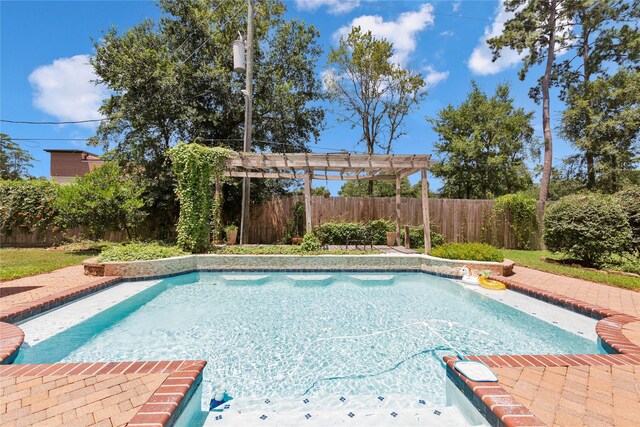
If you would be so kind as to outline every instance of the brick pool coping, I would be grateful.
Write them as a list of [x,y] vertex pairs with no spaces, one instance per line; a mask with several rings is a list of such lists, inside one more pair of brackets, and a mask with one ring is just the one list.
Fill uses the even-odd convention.
[[[460,359],[456,356],[444,356],[444,360],[446,364],[447,376],[465,395],[492,426],[508,427],[529,426],[545,426],[545,424],[526,407],[520,403],[498,382],[475,382],[468,379],[454,368],[454,363]],[[606,355],[584,354],[582,355],[538,355],[486,356],[470,356],[466,359],[482,362],[491,368],[561,367],[589,366],[640,365],[640,354],[610,354]]]
[[[0,377],[4,381],[13,378],[19,380],[16,389],[34,392],[28,381],[33,382],[35,387],[40,387],[46,395],[50,391],[57,390],[53,393],[58,399],[64,395],[82,388],[85,380],[92,378],[91,384],[115,375],[168,374],[145,402],[139,408],[132,418],[124,422],[128,426],[133,427],[170,425],[175,422],[202,379],[202,373],[207,361],[197,360],[179,360],[175,361],[71,363],[1,365],[0,370]],[[118,388],[110,394],[106,391],[94,391],[90,385],[92,392],[81,390],[82,395],[87,395],[87,399],[73,401],[69,395],[65,400],[66,404],[59,400],[58,405],[66,405],[64,410],[54,412],[64,413],[73,413],[84,406],[102,402],[125,391]],[[20,408],[12,408],[12,411],[27,409],[21,419],[31,416],[32,399],[22,398]],[[71,377],[84,379],[80,387],[70,386],[65,382],[59,384],[54,380]],[[38,409],[45,412],[42,416],[50,418],[41,421],[56,424],[53,420],[54,415],[46,406]],[[109,409],[97,404],[96,412]],[[116,402],[112,402],[112,408],[119,407]],[[5,406],[3,413],[9,412]],[[121,415],[114,412],[113,416]],[[117,383],[112,387],[119,387]],[[130,393],[135,396],[136,392]]]
[[15,323],[24,320],[88,295],[115,285],[121,281],[120,276],[106,276],[92,281],[86,284],[65,290],[31,301],[0,310],[0,322]]
[[[612,355],[581,355],[559,356],[549,355],[527,356],[469,356],[469,359],[476,359],[495,367],[508,366],[568,366],[602,364],[640,364],[640,342],[632,342],[623,333],[626,325],[640,323],[640,319],[619,312],[530,286],[499,276],[490,276],[495,280],[505,283],[509,289],[532,297],[597,319],[596,332],[604,347],[609,351],[620,353]],[[473,383],[452,368],[456,358],[448,356],[444,358],[447,365],[447,375],[493,426],[534,426],[545,425],[524,406],[516,401],[509,393],[496,383]],[[15,322],[29,318],[119,283],[123,280],[116,276],[99,278],[88,284],[66,290],[8,309],[0,310],[0,362],[10,363],[24,339],[24,334],[20,328],[7,322]],[[171,419],[173,411],[167,412],[170,405],[176,409],[187,392],[194,392],[192,386],[196,379],[189,381],[178,375],[167,386],[179,385],[183,387],[182,394],[172,387],[167,395],[160,394],[148,402],[150,406],[136,414],[128,425],[163,425]],[[10,372],[17,374],[29,371],[20,368],[29,367],[37,371],[40,367],[53,365],[0,365],[0,375]],[[142,366],[146,362],[109,362],[102,369],[114,370],[120,365],[129,363],[126,369],[132,369],[133,365]],[[97,364],[58,364],[54,366],[75,365],[71,368],[58,369],[56,373],[67,374],[82,365],[88,366]],[[200,376],[206,362],[198,361],[202,364],[198,371]],[[153,362],[161,364],[182,363],[178,362]],[[155,413],[160,407],[167,409]]]
[[[491,279],[504,283],[509,289],[543,301],[597,319],[596,332],[603,347],[608,351],[615,354],[602,355],[596,354],[574,355],[518,355],[470,356],[466,359],[481,361],[490,367],[563,367],[589,365],[640,365],[640,342],[633,342],[624,335],[625,325],[640,323],[638,318],[612,310],[531,286],[500,276],[490,276]],[[447,375],[491,425],[500,427],[535,426],[544,426],[545,424],[498,383],[473,382],[457,371],[453,365],[459,358],[455,356],[445,356],[443,359],[447,366]]]
[[5,363],[10,363],[17,354],[17,351],[24,341],[25,334],[19,327],[5,322],[0,322],[0,363],[7,362]]

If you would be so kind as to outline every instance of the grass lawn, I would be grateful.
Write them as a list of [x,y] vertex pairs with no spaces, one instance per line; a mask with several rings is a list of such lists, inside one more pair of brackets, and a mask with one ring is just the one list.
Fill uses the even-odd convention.
[[556,274],[577,278],[614,286],[640,291],[640,278],[614,274],[608,274],[605,272],[594,271],[563,265],[543,261],[541,258],[561,259],[560,255],[554,255],[548,251],[509,250],[505,248],[504,252],[505,258],[511,259],[518,265]]
[[86,259],[95,256],[96,252],[82,251],[69,252],[60,250],[48,250],[41,248],[35,248],[15,249],[11,248],[9,249],[0,249],[0,281],[5,281],[47,272],[64,267],[79,264]]

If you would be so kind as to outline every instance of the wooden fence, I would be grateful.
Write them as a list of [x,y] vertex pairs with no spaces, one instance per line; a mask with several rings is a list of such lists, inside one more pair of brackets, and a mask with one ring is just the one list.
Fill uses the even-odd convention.
[[[500,247],[515,248],[515,241],[511,232],[508,219],[501,215],[492,215],[495,200],[477,200],[443,199],[431,198],[429,202],[432,229],[442,234],[448,242],[486,242]],[[395,198],[372,198],[364,197],[356,198],[334,197],[327,198],[312,196],[312,221],[314,226],[322,223],[339,221],[362,222],[374,219],[383,219],[395,220]],[[304,201],[302,196],[275,198],[252,209],[248,228],[249,243],[262,244],[277,243],[284,238],[287,225],[292,217],[294,204],[298,201]],[[24,233],[16,232],[9,236],[0,236],[0,246],[27,247],[42,247],[51,246],[61,240],[62,233]],[[422,224],[421,199],[403,198],[401,202],[401,224],[406,225],[417,226]],[[117,242],[126,240],[126,233],[120,230],[106,232],[103,239]],[[530,249],[538,249],[542,248],[540,225],[530,243]],[[542,222],[543,204],[538,202],[537,212],[538,224]],[[65,237],[81,236],[81,230],[65,231]]]
[[[0,235],[0,247],[49,247],[57,244],[70,238],[83,238],[84,234],[81,229],[73,229],[63,232],[65,233],[48,231],[44,232],[24,233],[26,232],[15,231],[8,236]],[[105,232],[103,239],[114,242],[119,242],[127,240],[126,232],[121,230],[109,231]]]
[[[515,240],[511,232],[509,220],[502,215],[493,215],[494,200],[433,199],[429,199],[430,216],[433,230],[442,234],[448,242],[486,242],[500,247],[515,248]],[[395,220],[395,198],[343,197],[325,197],[313,196],[312,201],[312,221],[314,226],[323,223],[340,221],[361,222],[377,219]],[[287,224],[291,219],[295,203],[304,199],[300,196],[292,196],[272,199],[252,209],[248,228],[250,243],[264,244],[275,243],[283,239],[286,231]],[[401,204],[401,224],[406,225],[417,226],[422,224],[421,199],[411,198],[403,198]],[[540,227],[543,213],[543,204],[538,202],[537,212],[538,222],[538,230],[531,239],[530,248],[537,249],[542,247]]]

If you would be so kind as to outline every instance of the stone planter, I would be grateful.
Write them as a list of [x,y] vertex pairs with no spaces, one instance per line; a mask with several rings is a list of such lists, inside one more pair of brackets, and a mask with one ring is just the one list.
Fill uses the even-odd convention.
[[227,244],[230,245],[235,245],[237,240],[238,231],[236,230],[232,230],[227,232]]
[[387,246],[395,246],[396,233],[394,232],[387,232],[386,234]]

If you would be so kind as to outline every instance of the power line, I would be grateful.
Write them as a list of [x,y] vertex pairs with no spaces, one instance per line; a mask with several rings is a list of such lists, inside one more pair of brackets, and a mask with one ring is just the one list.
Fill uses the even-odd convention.
[[[49,141],[86,141],[90,138],[41,138],[37,137],[31,138],[26,137],[16,138],[11,137],[12,141],[24,141],[28,142]],[[355,154],[368,154],[361,151],[341,149],[323,146],[312,146],[308,148],[337,152],[347,152]],[[228,138],[224,139],[202,138],[196,137],[194,141],[217,142],[243,142],[244,138]],[[255,139],[252,141],[272,146],[292,146],[293,144],[285,142],[279,142],[259,139]]]
[[0,122],[16,124],[20,124],[43,125],[50,125],[73,124],[79,124],[84,123],[101,122],[108,119],[79,120],[81,121],[60,121],[56,122],[52,121],[25,121],[9,120],[1,119]]

